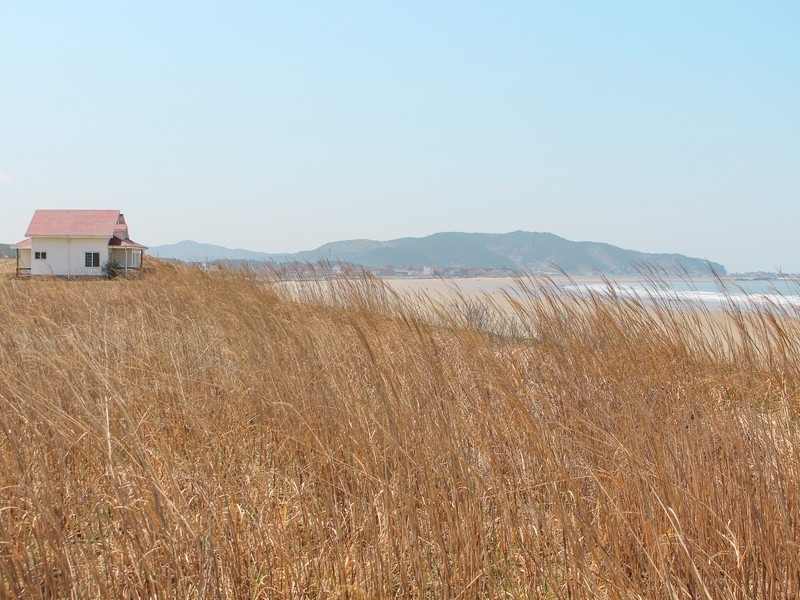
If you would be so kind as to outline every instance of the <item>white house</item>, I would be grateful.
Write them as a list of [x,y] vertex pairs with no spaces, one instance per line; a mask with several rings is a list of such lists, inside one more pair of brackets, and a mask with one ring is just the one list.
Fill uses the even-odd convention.
[[55,275],[60,276],[100,276],[104,265],[117,265],[122,272],[141,268],[143,255],[147,247],[133,242],[129,237],[128,228],[123,215],[119,210],[36,210],[26,233],[26,239],[12,246],[17,251],[17,276]]

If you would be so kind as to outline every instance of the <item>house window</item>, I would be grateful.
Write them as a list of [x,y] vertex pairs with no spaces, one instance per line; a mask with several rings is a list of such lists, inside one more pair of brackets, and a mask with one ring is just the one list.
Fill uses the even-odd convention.
[[47,255],[46,251],[38,251],[34,253],[34,258],[38,260],[46,260],[47,256]]
[[100,254],[97,252],[85,252],[85,267],[100,267]]

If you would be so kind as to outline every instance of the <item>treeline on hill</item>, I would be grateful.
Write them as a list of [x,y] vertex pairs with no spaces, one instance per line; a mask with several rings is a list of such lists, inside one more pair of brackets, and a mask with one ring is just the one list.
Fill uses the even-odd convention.
[[381,282],[362,276],[326,282],[285,281],[228,269],[207,270],[153,263],[144,278],[112,281],[0,281],[0,597],[207,597],[406,596],[423,597],[794,597],[800,589],[800,467],[798,315],[789,308],[730,310],[722,315],[637,303],[606,293],[581,298],[549,281],[525,280],[500,304],[455,294],[447,301],[396,296]]
[[490,269],[502,272],[528,272],[545,273],[566,272],[572,275],[603,273],[611,275],[638,275],[638,265],[647,264],[672,273],[694,276],[708,276],[712,273],[726,274],[725,267],[721,264],[679,254],[645,253],[621,248],[605,243],[571,241],[550,233],[518,231],[501,234],[442,232],[419,238],[403,238],[385,241],[360,239],[328,243],[314,250],[288,254],[269,254],[187,241],[151,248],[151,254],[164,258],[173,258],[189,262],[240,261],[257,261],[276,265],[329,263],[352,264],[368,268],[382,268],[421,269],[434,266],[440,269]]

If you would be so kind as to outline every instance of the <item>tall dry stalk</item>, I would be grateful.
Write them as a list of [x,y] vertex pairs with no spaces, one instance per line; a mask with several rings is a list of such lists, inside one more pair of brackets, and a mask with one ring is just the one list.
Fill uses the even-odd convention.
[[800,590],[798,432],[798,319],[787,310],[744,310],[731,305],[723,315],[621,297],[612,290],[583,298],[551,281],[523,280],[504,306],[462,295],[446,302],[401,297],[370,277],[301,282],[224,269],[209,272],[163,264],[142,279],[92,282],[0,280],[0,596],[41,597],[388,597],[793,597]]

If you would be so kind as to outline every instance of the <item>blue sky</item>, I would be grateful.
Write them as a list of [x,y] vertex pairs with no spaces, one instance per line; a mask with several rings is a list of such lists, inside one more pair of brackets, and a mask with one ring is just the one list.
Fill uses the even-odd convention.
[[35,208],[119,208],[126,214],[134,239],[151,246],[185,239],[272,252],[304,250],[338,239],[420,236],[439,231],[549,231],[570,239],[602,241],[642,251],[679,252],[720,261],[732,270],[777,269],[800,272],[800,37],[800,2],[411,2],[17,2],[0,3],[0,242],[19,241]]

